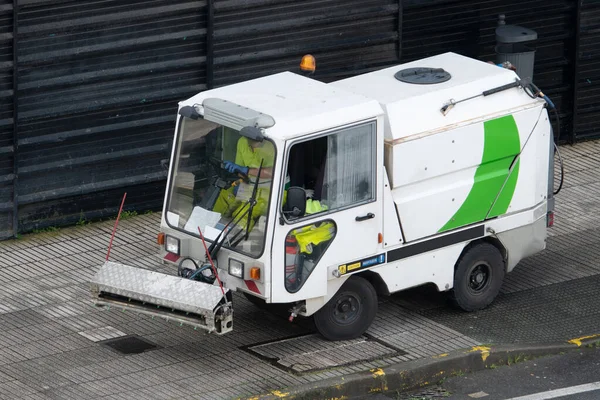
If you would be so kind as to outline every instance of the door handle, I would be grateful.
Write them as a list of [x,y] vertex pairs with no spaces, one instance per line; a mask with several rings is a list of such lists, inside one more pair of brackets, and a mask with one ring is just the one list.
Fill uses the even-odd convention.
[[358,216],[354,219],[359,222],[374,218],[376,216],[372,213],[368,213],[367,215],[363,216]]

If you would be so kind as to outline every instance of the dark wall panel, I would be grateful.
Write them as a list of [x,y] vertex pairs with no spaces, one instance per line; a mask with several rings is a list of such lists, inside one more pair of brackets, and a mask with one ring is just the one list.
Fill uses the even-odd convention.
[[579,40],[579,50],[577,54],[578,60],[577,93],[575,110],[577,114],[575,125],[575,131],[576,139],[583,139],[600,136],[600,3],[596,1],[580,1]]
[[58,224],[68,220],[103,216],[113,211],[124,191],[133,191],[127,198],[127,207],[134,209],[158,209],[162,206],[166,169],[160,164],[168,159],[178,101],[206,89],[206,2],[186,0],[75,0],[71,1],[28,1],[19,11],[18,85],[19,189],[19,214],[22,230]]
[[0,0],[0,239],[6,238],[15,234],[13,223],[14,219],[14,179],[15,175],[14,164],[15,145],[14,126],[14,86],[15,80],[13,64],[14,58],[13,46],[14,42],[14,13],[12,0]]
[[328,0],[284,1],[262,0],[249,1],[243,0],[215,1],[214,22],[214,85],[219,86],[287,70],[296,70],[303,54],[311,53],[317,58],[317,78],[324,81],[330,81],[363,72],[376,67],[398,62],[399,0]]

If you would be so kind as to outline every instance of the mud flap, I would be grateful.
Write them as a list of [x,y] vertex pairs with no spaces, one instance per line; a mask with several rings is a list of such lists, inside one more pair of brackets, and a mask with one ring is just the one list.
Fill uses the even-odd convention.
[[212,333],[223,334],[233,330],[233,311],[230,291],[225,288],[225,298],[220,287],[201,282],[107,261],[90,281],[90,288],[93,302],[100,307],[114,308],[124,311],[129,310],[200,328]]

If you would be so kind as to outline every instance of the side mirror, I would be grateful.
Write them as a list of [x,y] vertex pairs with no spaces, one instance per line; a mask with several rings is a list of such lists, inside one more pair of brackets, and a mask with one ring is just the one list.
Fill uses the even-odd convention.
[[200,116],[195,107],[191,106],[184,106],[179,110],[179,114],[183,116],[194,120],[198,120]]
[[303,188],[294,186],[289,188],[287,192],[287,198],[286,203],[284,207],[284,213],[292,216],[298,218],[304,216],[306,211],[306,192]]

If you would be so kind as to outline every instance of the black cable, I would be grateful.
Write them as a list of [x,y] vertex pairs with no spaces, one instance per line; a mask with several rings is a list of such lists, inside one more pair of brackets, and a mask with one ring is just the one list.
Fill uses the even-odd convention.
[[546,102],[548,106],[553,113],[555,117],[556,123],[556,132],[554,133],[553,142],[554,148],[559,157],[560,166],[561,174],[560,182],[559,186],[557,190],[553,192],[553,195],[557,195],[561,191],[564,181],[564,164],[558,148],[558,143],[560,139],[560,118],[555,106],[548,96],[543,93],[533,82],[531,82],[524,85],[523,86],[524,91],[532,98],[539,97],[543,98]]
[[557,125],[557,133],[554,138],[554,145],[555,151],[558,155],[560,164],[561,176],[560,182],[559,186],[557,190],[553,192],[553,195],[557,195],[561,190],[563,185],[564,179],[564,164],[558,148],[558,141],[560,138],[560,121],[558,113],[555,107],[550,108],[554,113],[556,119]]
[[557,195],[561,190],[563,185],[564,179],[564,166],[562,158],[558,149],[558,147],[555,142],[555,144],[554,145],[556,153],[558,154],[560,162],[561,173],[561,177],[559,187],[556,191],[553,192],[554,195]]

